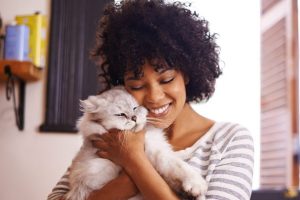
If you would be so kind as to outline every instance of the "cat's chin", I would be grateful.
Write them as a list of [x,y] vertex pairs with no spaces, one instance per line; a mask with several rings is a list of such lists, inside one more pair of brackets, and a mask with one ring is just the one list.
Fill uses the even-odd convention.
[[141,131],[144,127],[145,126],[141,124],[139,125],[134,126],[131,130],[133,132],[137,132]]

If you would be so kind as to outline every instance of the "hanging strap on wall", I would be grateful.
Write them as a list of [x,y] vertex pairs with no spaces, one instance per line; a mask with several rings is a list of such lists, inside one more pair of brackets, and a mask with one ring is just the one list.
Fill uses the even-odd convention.
[[[25,94],[25,82],[21,79],[12,74],[11,70],[9,65],[6,65],[4,69],[5,74],[7,75],[6,88],[6,99],[9,101],[12,97],[14,111],[15,115],[16,123],[19,130],[23,130],[24,128],[24,114]],[[16,98],[16,82],[20,83],[19,84],[19,96],[18,104],[20,105],[17,105]]]

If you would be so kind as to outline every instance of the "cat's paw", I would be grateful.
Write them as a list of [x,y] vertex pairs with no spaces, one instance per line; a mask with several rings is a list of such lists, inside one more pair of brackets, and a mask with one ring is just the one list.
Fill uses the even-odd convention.
[[197,197],[196,200],[206,200],[205,195],[201,195]]
[[203,200],[200,197],[204,196],[207,190],[207,183],[202,178],[190,178],[184,181],[183,180],[182,187],[183,185],[183,190],[189,194],[195,197],[197,197],[197,200]]

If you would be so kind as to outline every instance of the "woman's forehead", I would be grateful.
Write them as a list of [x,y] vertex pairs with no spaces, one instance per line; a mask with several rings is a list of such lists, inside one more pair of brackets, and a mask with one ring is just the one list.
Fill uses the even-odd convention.
[[149,69],[149,67],[146,68],[148,69],[143,68],[140,72],[136,73],[135,73],[131,71],[127,71],[129,72],[125,73],[124,78],[125,76],[125,80],[138,80],[150,74],[149,73],[149,72],[151,73],[153,72],[157,74],[158,75],[160,75],[167,71],[176,70],[173,68],[157,68],[151,67],[151,70],[154,70],[150,72]]
[[172,69],[174,68],[170,67],[164,59],[153,59],[150,61],[146,60],[143,65],[135,69],[130,69],[126,71],[124,75],[125,77],[130,76],[132,76],[136,78],[140,78],[144,76],[145,67],[150,67],[156,72],[160,74],[168,70]]

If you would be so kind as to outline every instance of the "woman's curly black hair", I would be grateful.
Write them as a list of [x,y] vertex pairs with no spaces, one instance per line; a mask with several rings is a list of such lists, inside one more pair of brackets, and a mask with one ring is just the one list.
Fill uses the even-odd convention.
[[125,0],[118,4],[114,3],[109,5],[105,8],[103,17],[100,21],[96,36],[97,43],[92,55],[101,60],[102,77],[104,78],[107,85],[111,86],[124,84],[124,74],[128,71],[133,71],[136,75],[140,72],[143,64],[147,61],[158,59],[162,59],[167,63],[168,67],[180,70],[189,80],[186,86],[187,98],[187,102],[194,101],[208,100],[214,92],[215,80],[222,72],[219,66],[219,48],[215,42],[215,34],[209,33],[208,23],[206,20],[199,18],[197,13],[192,13],[185,4],[179,2],[168,4],[161,0]]

